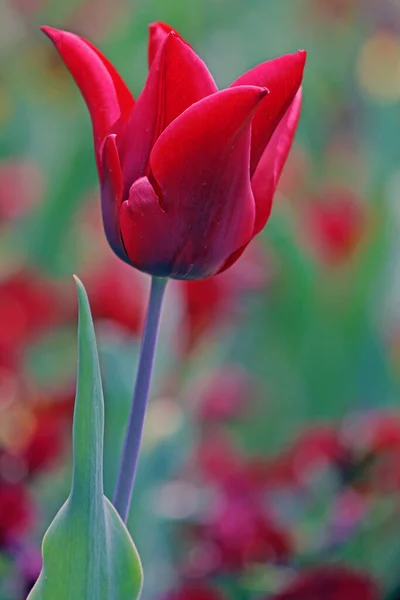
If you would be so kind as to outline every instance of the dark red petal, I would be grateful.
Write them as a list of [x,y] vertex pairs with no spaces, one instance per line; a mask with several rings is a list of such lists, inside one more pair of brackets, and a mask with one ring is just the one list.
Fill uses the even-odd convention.
[[99,150],[102,142],[114,123],[119,119],[122,114],[127,114],[132,108],[134,104],[133,97],[123,80],[109,60],[105,57],[91,44],[86,40],[72,33],[47,27],[41,27],[42,31],[51,39],[72,75],[82,94],[87,105],[92,119],[96,157],[99,170]]
[[167,24],[162,22],[155,22],[149,25],[148,55],[148,59],[149,67],[150,68],[155,57],[159,49],[162,45],[165,39],[170,32],[174,32],[177,37],[187,44],[187,43],[174,28]]
[[224,263],[220,269],[219,268],[218,274],[222,273],[225,271],[235,263],[236,263],[243,253],[248,245],[248,243],[245,243],[245,244],[231,254]]
[[[173,217],[174,226],[170,234],[175,239],[176,249],[173,257],[175,278],[197,278],[213,274],[217,271],[228,256],[251,238],[254,227],[254,203],[249,174],[251,117],[267,91],[253,86],[241,86],[221,91],[206,98],[190,107],[165,130],[156,143],[151,154],[151,169],[160,191],[162,205],[168,215]],[[190,276],[186,272],[190,265],[192,270]]]
[[261,158],[251,181],[253,191],[256,205],[256,216],[253,236],[257,235],[264,227],[271,213],[273,197],[282,171],[292,145],[300,116],[302,101],[302,92],[300,88],[290,106],[281,120]]
[[153,63],[144,89],[139,97],[132,113],[119,136],[118,144],[123,172],[124,185],[126,196],[132,183],[141,176],[148,175],[148,161],[151,150],[155,142],[164,129],[179,115],[192,104],[205,97],[216,92],[217,88],[205,64],[188,45],[183,42],[172,32],[168,34]]
[[122,177],[118,153],[115,140],[116,136],[114,134],[107,136],[100,151],[101,155],[101,204],[104,230],[109,244],[115,253],[125,262],[129,262],[126,252],[121,239],[121,235],[119,225],[119,211],[123,198],[123,190]]
[[170,263],[170,257],[174,255],[175,239],[171,215],[167,215],[160,207],[157,195],[147,177],[142,177],[133,184],[129,193],[129,199],[122,204],[120,211],[120,226],[123,242],[132,265],[149,274],[164,276],[164,265]]
[[277,126],[293,100],[301,85],[306,58],[306,51],[300,51],[294,54],[288,54],[279,58],[269,61],[257,66],[240,77],[231,85],[253,85],[267,87],[271,93],[258,109],[253,120],[252,133],[251,164],[251,176],[255,171],[258,163]]

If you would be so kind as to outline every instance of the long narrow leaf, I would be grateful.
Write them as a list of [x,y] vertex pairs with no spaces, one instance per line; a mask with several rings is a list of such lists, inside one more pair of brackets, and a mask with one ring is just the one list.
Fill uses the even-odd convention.
[[103,448],[104,406],[100,372],[94,331],[88,299],[82,283],[77,279],[79,306],[79,325],[78,330],[79,344],[78,375],[73,428],[73,481],[70,495],[50,526],[43,541],[43,567],[39,578],[27,600],[135,600],[139,597],[142,581],[142,571],[138,554],[126,528],[114,508],[103,494]]

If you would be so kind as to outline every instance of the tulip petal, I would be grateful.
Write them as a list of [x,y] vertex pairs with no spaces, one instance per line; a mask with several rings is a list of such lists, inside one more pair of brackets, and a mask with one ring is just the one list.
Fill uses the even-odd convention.
[[[256,205],[256,216],[253,237],[259,233],[264,227],[267,222],[271,212],[273,197],[282,171],[291,147],[297,127],[301,111],[302,95],[301,87],[278,126],[260,160],[256,171],[251,181]],[[247,243],[241,247],[230,255],[218,272],[221,273],[226,270],[238,260],[248,245]]]
[[306,57],[306,51],[300,51],[293,54],[288,54],[257,66],[237,79],[231,86],[244,85],[266,86],[271,92],[267,99],[260,105],[253,119],[252,134],[251,163],[250,171],[252,176],[265,149],[280,121],[287,111],[300,87],[302,80]]
[[104,230],[109,244],[118,257],[129,263],[129,261],[121,237],[119,226],[119,211],[123,197],[123,188],[121,171],[117,147],[116,146],[116,136],[112,134],[106,138],[100,151],[102,168],[101,177],[101,205]]
[[235,263],[236,263],[246,249],[248,245],[248,243],[246,243],[243,245],[237,250],[231,254],[218,271],[218,274],[220,274],[227,270],[230,267]]
[[273,197],[282,171],[286,161],[293,142],[300,116],[302,101],[302,90],[300,88],[290,106],[281,120],[262,156],[252,179],[252,187],[256,204],[256,215],[254,231],[254,235],[257,235],[264,227],[271,213]]
[[121,116],[130,112],[134,104],[133,96],[117,71],[107,58],[100,53],[93,45],[83,38],[72,33],[47,27],[41,27],[42,31],[47,35],[54,44],[61,56],[79,88],[90,112],[92,121],[97,164],[100,172],[99,150],[101,143],[109,132],[112,126]]
[[162,45],[170,32],[174,32],[175,35],[185,43],[190,46],[174,28],[167,24],[162,22],[155,22],[149,25],[148,55],[148,63],[150,68],[155,57],[159,49]]
[[[152,175],[156,181],[160,196],[159,201],[165,216],[159,214],[155,226],[154,211],[147,219],[148,225],[142,229],[151,237],[146,243],[154,243],[153,264],[165,263],[166,269],[161,274],[183,279],[206,277],[216,273],[229,255],[250,240],[254,229],[255,209],[249,174],[251,118],[267,91],[253,86],[242,86],[225,90],[206,98],[190,107],[165,130],[155,144],[151,156]],[[168,228],[168,248],[164,251],[154,228],[159,228],[160,219],[171,224]],[[136,217],[144,218],[142,209],[133,209]],[[123,231],[123,238],[129,257],[133,259]],[[158,258],[154,261],[154,253],[158,253]]]
[[155,142],[164,129],[179,115],[192,104],[205,97],[216,92],[217,88],[205,64],[188,45],[180,40],[174,32],[170,32],[165,39],[154,60],[144,89],[138,99],[134,109],[118,138],[118,147],[121,159],[126,197],[132,182],[141,177],[148,174],[148,161],[151,150]]
[[165,258],[173,256],[175,251],[175,241],[173,228],[172,215],[164,212],[160,206],[158,197],[147,177],[142,177],[133,184],[129,192],[129,198],[122,204],[120,212],[120,229],[126,250],[132,265],[143,271],[158,276],[170,276],[170,261]]

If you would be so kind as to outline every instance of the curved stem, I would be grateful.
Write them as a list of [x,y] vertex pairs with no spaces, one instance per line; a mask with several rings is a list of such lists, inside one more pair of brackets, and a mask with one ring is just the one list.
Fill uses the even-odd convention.
[[167,279],[153,277],[152,282],[148,307],[140,354],[137,377],[135,385],[129,420],[113,503],[123,521],[127,521],[138,463],[140,446],[149,392],[159,325],[161,310]]

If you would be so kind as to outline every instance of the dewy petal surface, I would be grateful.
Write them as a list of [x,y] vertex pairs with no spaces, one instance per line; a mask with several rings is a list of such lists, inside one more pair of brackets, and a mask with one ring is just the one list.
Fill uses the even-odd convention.
[[[125,198],[131,185],[136,179],[149,174],[148,163],[151,150],[158,137],[167,126],[186,109],[194,103],[217,91],[216,85],[205,64],[190,47],[172,32],[167,35],[154,60],[144,89],[138,99],[134,108],[119,137],[118,145],[123,173]],[[174,171],[179,170],[179,165],[174,165]]]
[[119,119],[121,115],[129,113],[135,103],[133,97],[123,80],[109,60],[104,56],[93,45],[83,38],[72,33],[47,27],[41,27],[42,31],[49,37],[54,44],[78,86],[87,105],[92,119],[96,157],[99,170],[99,150],[102,142],[114,123]]
[[300,51],[293,54],[289,54],[266,62],[257,66],[244,74],[235,81],[231,86],[244,85],[253,85],[267,87],[271,92],[267,99],[260,105],[253,119],[252,134],[251,163],[251,176],[255,172],[258,163],[277,126],[291,104],[301,85],[306,58],[306,51]]
[[180,279],[200,278],[214,274],[232,252],[250,240],[254,228],[255,208],[249,175],[251,118],[267,91],[253,86],[242,86],[218,92],[193,105],[168,126],[156,142],[151,155],[151,169],[161,196],[157,197],[147,181],[145,192],[142,179],[140,191],[135,185],[131,190],[129,202],[124,203],[121,210],[121,227],[125,247],[132,263],[143,270],[162,276],[169,276]]
[[293,142],[301,112],[302,98],[302,90],[300,88],[290,106],[281,120],[262,156],[252,179],[252,185],[256,206],[256,215],[254,233],[255,236],[263,229],[270,215],[272,206],[273,197],[282,171],[286,161]]
[[169,25],[163,22],[154,22],[149,25],[148,53],[148,63],[150,68],[153,61],[159,49],[162,45],[166,38],[170,32],[174,32],[176,36],[180,39],[185,43],[189,45],[175,29]]

